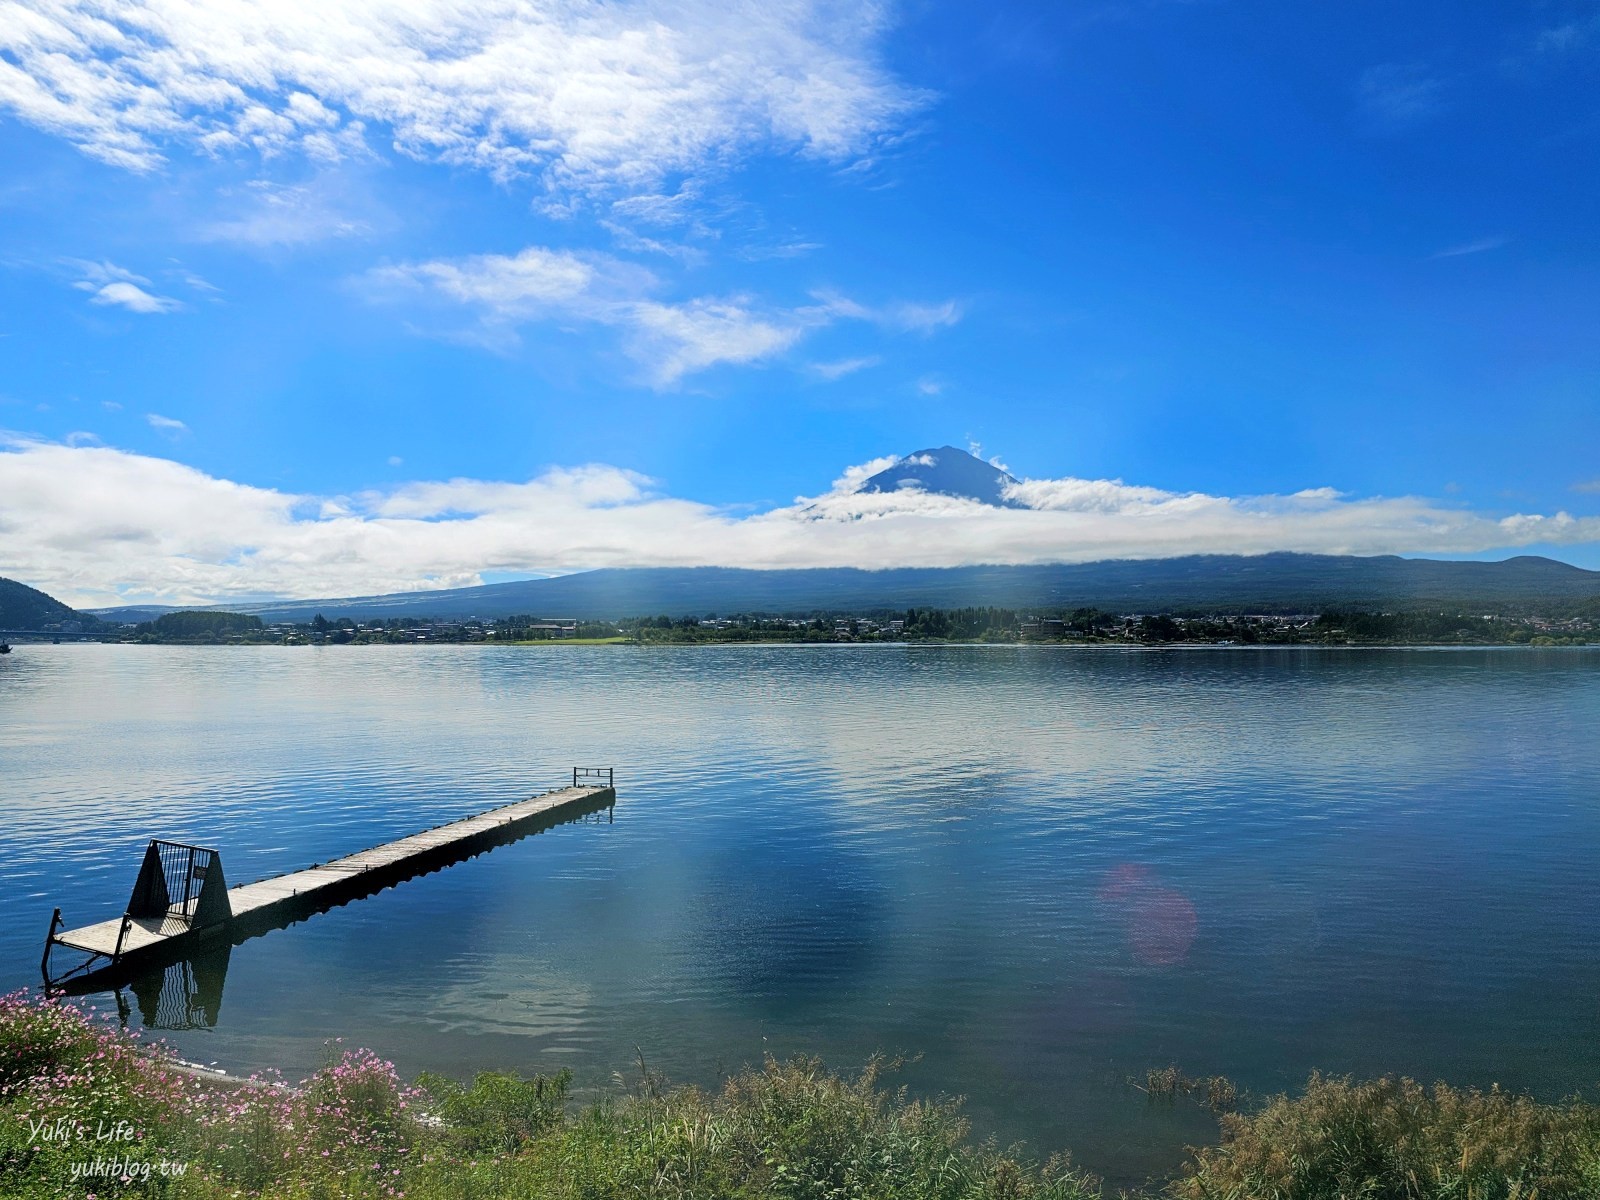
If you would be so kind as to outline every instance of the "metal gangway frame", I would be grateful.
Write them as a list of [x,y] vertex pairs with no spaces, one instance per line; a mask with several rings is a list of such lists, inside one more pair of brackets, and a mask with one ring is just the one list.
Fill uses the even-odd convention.
[[614,788],[614,767],[581,767],[573,766],[572,771],[572,787],[595,787]]
[[233,917],[219,851],[212,848],[151,838],[123,916],[114,950],[108,956],[102,951],[89,951],[89,959],[59,976],[52,976],[50,966],[54,946],[79,949],[57,937],[63,922],[60,907],[54,909],[41,961],[41,971],[48,989],[96,966],[100,959],[108,957],[113,967],[120,962],[128,933],[136,920],[176,921],[194,930],[227,923]]

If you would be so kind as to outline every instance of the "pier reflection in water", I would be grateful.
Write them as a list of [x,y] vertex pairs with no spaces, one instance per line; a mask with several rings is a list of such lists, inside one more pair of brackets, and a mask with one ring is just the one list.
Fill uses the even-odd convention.
[[[130,981],[126,990],[132,993],[139,1015],[139,1024],[146,1029],[178,1032],[214,1029],[218,1024],[232,947],[225,944],[213,950],[150,971]],[[132,1010],[123,988],[118,987],[114,994],[119,1018],[125,1028],[129,1026]]]

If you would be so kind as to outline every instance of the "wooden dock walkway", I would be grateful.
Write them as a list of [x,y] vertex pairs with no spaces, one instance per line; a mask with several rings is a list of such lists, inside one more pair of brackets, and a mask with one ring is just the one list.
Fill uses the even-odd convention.
[[[614,805],[615,791],[609,770],[574,775],[575,784],[296,872],[230,888],[223,891],[220,860],[215,851],[152,841],[129,909],[120,917],[60,932],[60,909],[56,909],[42,962],[47,987],[58,986],[73,976],[83,979],[179,956],[198,944],[233,935],[237,941],[463,859],[546,826]],[[88,954],[89,961],[53,979],[50,971],[51,952],[58,947]],[[174,847],[189,854],[186,867],[175,873],[169,865],[162,876],[163,853]],[[154,886],[159,900],[141,905],[141,890]],[[586,782],[598,774],[605,786]],[[172,896],[182,886],[181,900]]]

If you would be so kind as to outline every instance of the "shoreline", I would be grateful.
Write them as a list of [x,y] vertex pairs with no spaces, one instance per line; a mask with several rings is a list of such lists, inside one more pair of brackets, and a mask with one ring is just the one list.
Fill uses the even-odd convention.
[[[529,1076],[489,1069],[468,1082],[425,1072],[409,1084],[379,1054],[330,1042],[327,1064],[297,1084],[258,1075],[245,1079],[182,1059],[73,1007],[14,993],[0,999],[0,1113],[14,1120],[11,1153],[0,1167],[9,1194],[31,1199],[74,1194],[88,1154],[114,1154],[127,1183],[186,1176],[182,1195],[205,1200],[248,1194],[267,1200],[343,1195],[494,1200],[581,1200],[600,1195],[645,1195],[675,1198],[858,1195],[883,1200],[1109,1200],[1196,1200],[1368,1195],[1514,1200],[1530,1176],[1549,1200],[1578,1200],[1600,1179],[1600,1108],[1575,1097],[1544,1103],[1524,1093],[1416,1082],[1392,1075],[1361,1082],[1314,1073],[1291,1093],[1243,1097],[1226,1077],[1188,1077],[1172,1065],[1126,1081],[1155,1112],[1193,1104],[1216,1119],[1215,1132],[1164,1169],[1136,1181],[1108,1181],[1064,1152],[976,1138],[958,1097],[912,1094],[888,1081],[903,1061],[874,1056],[858,1071],[842,1072],[806,1055],[742,1067],[711,1089],[672,1084],[638,1059],[638,1081],[588,1102],[573,1093],[571,1071]],[[160,1183],[127,1194],[174,1195]]]
[[479,648],[606,647],[707,649],[712,648],[820,648],[855,649],[988,648],[1074,650],[1182,651],[1401,650],[1579,650],[1600,648],[1600,641],[1499,642],[1407,641],[1222,643],[1197,641],[1142,642],[1132,641],[1002,640],[806,640],[802,639],[642,641],[634,638],[602,638],[458,641],[317,643],[265,641],[216,642],[204,641],[170,641],[150,642],[85,638],[52,642],[42,637],[36,640],[14,640],[12,649],[50,645],[101,645],[200,649],[223,648],[302,649],[394,647],[413,649],[447,646]]

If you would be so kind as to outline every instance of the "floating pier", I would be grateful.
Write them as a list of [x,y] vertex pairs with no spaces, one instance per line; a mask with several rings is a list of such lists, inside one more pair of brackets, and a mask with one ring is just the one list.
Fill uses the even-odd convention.
[[[239,941],[451,864],[545,828],[613,807],[615,799],[613,768],[574,768],[570,785],[303,870],[230,888],[226,884],[218,850],[159,840],[151,840],[123,916],[63,932],[61,909],[55,909],[40,965],[47,989],[78,991],[182,958],[203,946]],[[60,974],[52,973],[52,955],[57,948],[85,953],[89,958]]]

